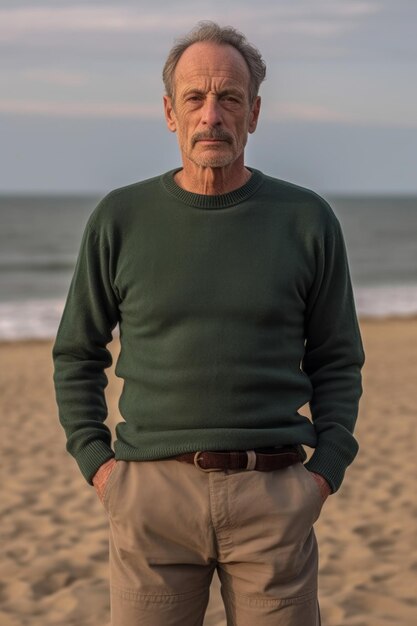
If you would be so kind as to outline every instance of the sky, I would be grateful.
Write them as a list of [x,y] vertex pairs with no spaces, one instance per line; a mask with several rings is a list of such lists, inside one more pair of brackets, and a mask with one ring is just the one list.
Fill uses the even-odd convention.
[[145,2],[137,0],[79,0],[0,0],[0,193],[102,193],[181,165],[175,136],[167,131],[163,117],[161,69],[174,39],[188,32],[199,20],[209,19],[238,28],[259,48],[267,64],[267,78],[261,87],[262,107],[258,129],[250,138],[246,149],[246,163],[269,174],[326,193],[417,194],[417,0],[186,0]]

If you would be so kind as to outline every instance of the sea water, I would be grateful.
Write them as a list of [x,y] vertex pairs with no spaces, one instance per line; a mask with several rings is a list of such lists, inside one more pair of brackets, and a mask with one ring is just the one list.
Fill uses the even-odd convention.
[[[97,196],[27,196],[0,196],[0,340],[11,340],[27,338],[51,338],[55,335],[74,267],[83,231],[88,217],[99,201]],[[417,314],[417,197],[395,196],[355,196],[333,197],[324,195],[341,221],[347,248],[357,309],[360,316],[382,317],[387,316],[411,316]]]

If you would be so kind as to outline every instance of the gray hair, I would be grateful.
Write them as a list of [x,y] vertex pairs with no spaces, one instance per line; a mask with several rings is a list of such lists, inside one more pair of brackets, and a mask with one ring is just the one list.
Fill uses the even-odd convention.
[[181,56],[186,49],[194,43],[203,42],[211,42],[222,45],[230,45],[237,49],[244,59],[248,67],[250,75],[249,96],[252,105],[258,93],[261,82],[265,79],[266,70],[266,66],[258,49],[248,42],[245,36],[240,32],[231,26],[221,27],[216,23],[211,21],[201,21],[185,36],[176,40],[176,42],[170,51],[163,69],[163,80],[167,96],[174,98],[174,75],[176,66]]

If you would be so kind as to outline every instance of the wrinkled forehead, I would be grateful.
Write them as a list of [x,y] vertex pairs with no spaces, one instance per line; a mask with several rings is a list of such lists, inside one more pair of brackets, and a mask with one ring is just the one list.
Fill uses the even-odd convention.
[[249,89],[250,74],[249,69],[244,58],[237,49],[230,45],[222,45],[211,42],[201,42],[190,45],[184,52],[180,58],[175,69],[174,78],[174,90],[180,89],[181,90],[194,83],[206,83],[211,80],[215,80],[238,83],[243,87]]

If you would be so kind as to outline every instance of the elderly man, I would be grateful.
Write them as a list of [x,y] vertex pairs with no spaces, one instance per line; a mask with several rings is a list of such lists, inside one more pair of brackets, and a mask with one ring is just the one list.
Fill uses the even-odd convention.
[[[157,177],[112,191],[101,201],[88,222],[54,348],[56,394],[69,452],[75,457],[87,482],[94,484],[107,512],[110,526],[110,571],[112,624],[118,626],[192,626],[202,624],[214,569],[219,575],[228,624],[243,626],[317,626],[320,622],[317,595],[317,546],[313,528],[327,496],[338,489],[358,449],[353,433],[361,389],[360,372],[364,357],[355,311],[345,249],[339,224],[328,203],[310,190],[270,177],[244,163],[244,150],[248,134],[255,131],[260,111],[259,86],[266,73],[260,53],[235,29],[202,22],[173,48],[164,67],[165,115],[169,130],[177,134],[183,166]],[[112,362],[107,345],[119,323],[121,351],[115,372],[125,381],[119,405],[124,421],[118,424],[112,451],[104,393],[107,380],[104,371]],[[310,402],[311,419],[299,412]],[[304,445],[315,450],[307,463]]]

